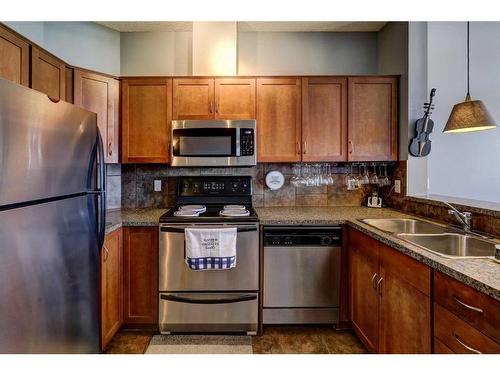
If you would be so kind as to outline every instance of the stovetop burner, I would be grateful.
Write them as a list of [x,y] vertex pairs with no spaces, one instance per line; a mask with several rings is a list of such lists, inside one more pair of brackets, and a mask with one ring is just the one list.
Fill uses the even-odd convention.
[[252,206],[251,177],[247,176],[201,176],[197,177],[179,177],[177,185],[177,207],[169,210],[160,219],[160,223],[173,222],[249,222],[259,221],[257,215]]

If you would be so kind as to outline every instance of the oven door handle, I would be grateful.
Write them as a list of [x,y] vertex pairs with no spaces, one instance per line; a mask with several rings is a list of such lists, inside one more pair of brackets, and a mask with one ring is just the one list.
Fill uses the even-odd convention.
[[218,304],[235,303],[254,300],[258,298],[256,294],[246,294],[235,296],[220,298],[196,298],[172,294],[166,295],[163,294],[159,296],[163,300],[185,303],[198,304]]
[[[163,232],[184,233],[185,229],[188,228],[198,228],[196,227],[187,226],[185,227],[160,227],[160,231]],[[238,227],[236,228],[238,233],[245,232],[253,232],[258,230],[258,226],[251,226],[247,227]],[[214,229],[216,228],[205,227],[202,229]],[[232,227],[220,227],[221,229],[230,228]]]

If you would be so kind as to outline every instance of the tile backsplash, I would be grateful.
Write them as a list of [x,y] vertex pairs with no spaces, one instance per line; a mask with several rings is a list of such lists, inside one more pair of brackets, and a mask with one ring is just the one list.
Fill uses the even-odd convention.
[[106,164],[106,207],[109,209],[115,209],[121,207],[121,187],[122,183],[121,178],[121,164]]
[[[175,198],[177,177],[188,175],[196,176],[205,175],[248,175],[253,177],[253,203],[255,207],[296,206],[358,206],[365,202],[371,191],[369,187],[353,191],[346,191],[344,184],[346,170],[342,167],[332,167],[336,182],[331,186],[295,188],[290,182],[292,175],[292,164],[259,164],[255,167],[243,168],[230,167],[220,168],[173,168],[164,165],[144,164],[123,164],[121,170],[121,206],[125,208],[144,208],[148,207],[163,208],[175,205]],[[271,191],[265,185],[265,175],[272,170],[279,170],[285,175],[285,185],[279,191]],[[154,180],[161,180],[163,189],[159,192],[154,192]]]

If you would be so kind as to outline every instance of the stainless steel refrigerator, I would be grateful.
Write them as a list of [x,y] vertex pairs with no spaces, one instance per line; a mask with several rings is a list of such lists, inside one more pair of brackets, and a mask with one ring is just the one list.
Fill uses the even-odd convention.
[[99,349],[99,253],[104,239],[105,219],[105,175],[102,143],[96,124],[96,114],[62,101],[54,102],[43,94],[0,78],[0,353],[97,353]]

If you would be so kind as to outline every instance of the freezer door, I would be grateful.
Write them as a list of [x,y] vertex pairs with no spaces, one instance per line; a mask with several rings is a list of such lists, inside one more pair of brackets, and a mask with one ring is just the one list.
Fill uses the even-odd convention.
[[0,78],[0,207],[18,203],[84,192],[95,187],[90,180],[89,171],[91,160],[91,154],[97,140],[96,114],[62,101],[54,103],[46,95]]
[[99,351],[98,288],[98,256],[96,229],[95,196],[85,195],[76,198],[66,199],[10,210],[0,211],[0,353],[95,353]]

